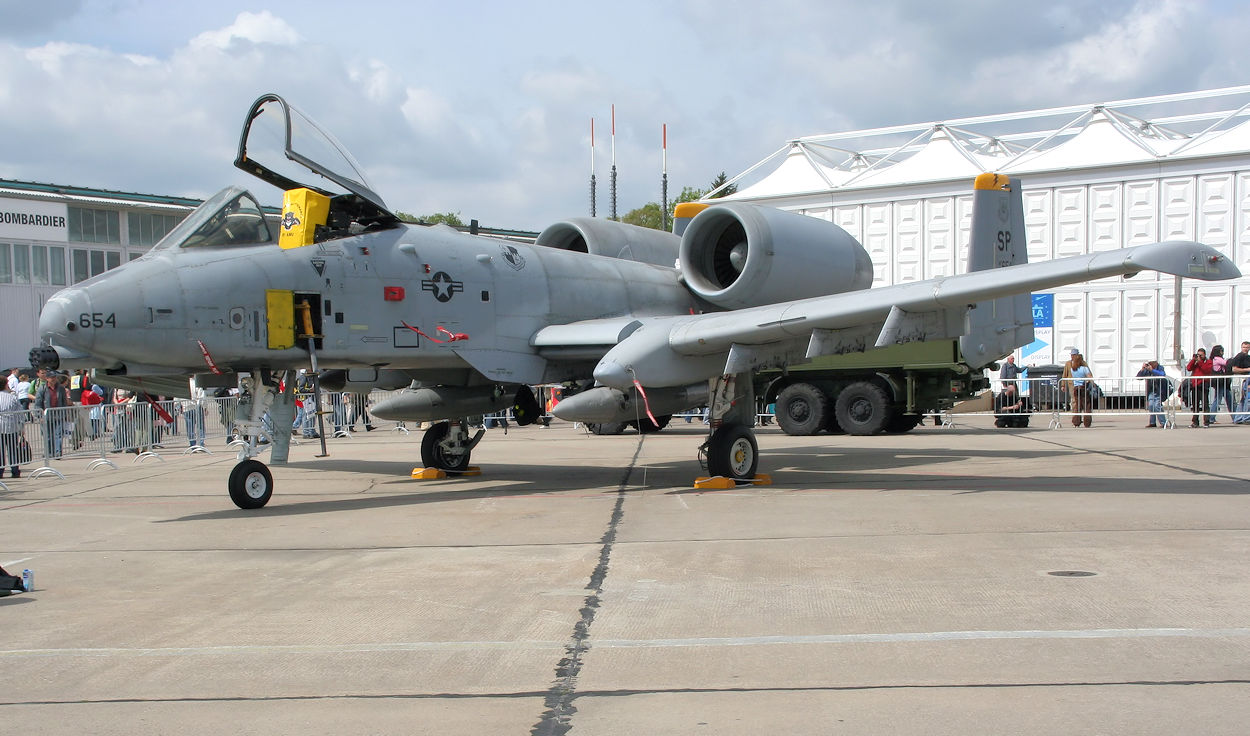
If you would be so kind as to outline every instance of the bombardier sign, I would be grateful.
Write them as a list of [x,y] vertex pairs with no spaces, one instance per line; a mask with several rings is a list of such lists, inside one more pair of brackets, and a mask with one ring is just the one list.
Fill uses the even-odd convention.
[[0,238],[9,238],[66,242],[68,238],[67,217],[67,204],[59,203],[0,198]]

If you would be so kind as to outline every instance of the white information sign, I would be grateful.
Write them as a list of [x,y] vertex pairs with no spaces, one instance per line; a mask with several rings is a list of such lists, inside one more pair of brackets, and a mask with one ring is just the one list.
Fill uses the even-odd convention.
[[0,198],[0,239],[17,239],[64,242],[68,241],[67,214],[67,204],[17,199]]

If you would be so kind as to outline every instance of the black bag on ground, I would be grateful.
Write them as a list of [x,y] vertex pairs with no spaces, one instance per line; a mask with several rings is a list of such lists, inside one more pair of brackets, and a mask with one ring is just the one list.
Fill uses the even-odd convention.
[[15,464],[21,465],[31,462],[33,458],[33,454],[30,445],[24,436],[19,436],[17,442],[16,450],[14,454]]
[[1182,380],[1178,389],[1178,394],[1183,405],[1187,408],[1193,409],[1194,388],[1192,380]]
[[24,585],[21,577],[10,575],[0,566],[0,590],[7,591],[25,591]]

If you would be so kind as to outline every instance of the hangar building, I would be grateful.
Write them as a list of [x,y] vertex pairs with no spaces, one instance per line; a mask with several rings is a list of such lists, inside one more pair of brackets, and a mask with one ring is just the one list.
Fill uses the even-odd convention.
[[[1231,356],[1250,335],[1250,86],[804,137],[792,141],[733,179],[739,191],[727,198],[765,204],[833,221],[858,238],[873,257],[876,286],[954,274],[965,270],[973,177],[986,170],[1021,177],[1031,262],[1171,239],[1197,240],[1217,247],[1248,276],[1231,282],[1196,282],[1148,272],[1129,278],[1116,277],[1055,289],[1052,296],[1034,295],[1038,340],[1017,353],[1021,366],[1063,362],[1070,347],[1080,347],[1098,377],[1131,376],[1150,358],[1175,366],[1179,347],[1186,360],[1196,346],[1222,344]],[[1053,329],[1045,328],[1043,308],[1053,304]]]

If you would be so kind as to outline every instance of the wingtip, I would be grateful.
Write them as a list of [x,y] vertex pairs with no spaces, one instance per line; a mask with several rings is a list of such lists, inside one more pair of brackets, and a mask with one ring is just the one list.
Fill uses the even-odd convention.
[[1225,255],[1213,247],[1193,241],[1165,241],[1135,248],[1126,260],[1130,264],[1182,277],[1210,281],[1234,279],[1242,275],[1240,269]]

